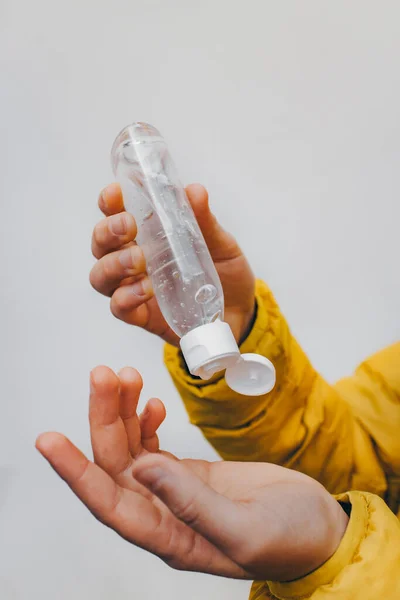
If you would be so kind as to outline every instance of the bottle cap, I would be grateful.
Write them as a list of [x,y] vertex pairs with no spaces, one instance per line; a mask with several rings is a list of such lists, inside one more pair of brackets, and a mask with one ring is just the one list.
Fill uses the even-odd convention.
[[240,351],[229,325],[222,321],[218,320],[209,324],[197,327],[185,335],[180,341],[181,349],[190,373],[207,381],[215,374],[224,370],[227,384],[233,390],[240,394],[251,396],[263,395],[271,391],[275,384],[275,370],[273,364],[266,358],[257,354],[248,354],[240,355]]
[[225,375],[226,382],[230,388],[240,394],[250,396],[260,396],[268,393],[274,388],[276,380],[276,375],[274,366],[268,359],[260,355],[250,353],[241,355],[239,362],[232,367],[227,368]]
[[180,343],[182,352],[189,370],[192,375],[200,377],[206,380],[211,378],[214,374],[234,365],[240,360],[240,351],[232,332],[228,324],[218,319],[211,323],[197,327],[189,332],[181,338]]

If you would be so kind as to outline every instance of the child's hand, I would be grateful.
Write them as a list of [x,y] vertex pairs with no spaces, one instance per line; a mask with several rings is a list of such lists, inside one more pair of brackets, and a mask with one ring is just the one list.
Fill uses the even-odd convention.
[[142,385],[141,378],[135,370],[126,368],[118,376],[105,366],[93,370],[91,379],[90,424],[94,463],[90,462],[71,442],[60,434],[48,433],[38,437],[37,448],[95,516],[130,542],[153,553],[174,568],[199,571],[230,577],[282,581],[296,579],[319,567],[335,552],[345,531],[348,519],[341,507],[320,484],[302,474],[273,465],[258,463],[237,463],[182,460],[158,451],[157,429],[165,414],[163,404],[157,400],[149,401],[147,416],[137,417],[136,409]]
[[[99,199],[99,206],[106,217],[95,226],[92,241],[92,251],[98,261],[93,268],[90,275],[91,284],[98,292],[111,297],[111,311],[118,318],[128,323],[142,327],[177,346],[179,340],[166,323],[155,300],[146,271],[145,261],[141,250],[134,242],[137,230],[134,218],[124,211],[123,201],[120,187],[116,184],[112,184],[103,191]],[[207,191],[201,185],[192,185],[187,188],[187,194],[209,249],[222,283],[225,299],[225,320],[229,323],[238,342],[243,340],[251,326],[255,308],[255,281],[250,267],[233,237],[222,229],[210,211]]]

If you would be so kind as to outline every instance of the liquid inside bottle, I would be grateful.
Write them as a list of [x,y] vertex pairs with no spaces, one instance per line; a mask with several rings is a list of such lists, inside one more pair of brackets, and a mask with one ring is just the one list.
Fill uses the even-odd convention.
[[142,248],[146,259],[147,269],[161,311],[167,323],[180,338],[180,346],[190,372],[206,380],[217,372],[225,370],[226,380],[231,389],[241,394],[260,395],[267,393],[273,388],[275,381],[275,369],[267,358],[254,354],[241,355],[229,325],[223,321],[224,313],[224,297],[219,277],[196,219],[178,177],[164,139],[153,126],[142,123],[136,123],[126,127],[117,137],[112,148],[112,164],[114,173],[122,189],[125,209],[133,215],[138,227],[137,242]]
[[180,337],[198,327],[223,318],[224,302],[222,286],[202,234],[175,169],[164,139],[153,126],[142,123],[135,123],[125,128],[117,137],[112,148],[112,164],[115,175],[122,188],[125,209],[135,217],[138,229],[137,241],[143,250],[156,298],[165,319],[173,331]]

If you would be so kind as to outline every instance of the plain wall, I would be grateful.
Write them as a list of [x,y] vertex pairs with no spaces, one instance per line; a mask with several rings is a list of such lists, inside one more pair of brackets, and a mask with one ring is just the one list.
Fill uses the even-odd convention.
[[1,315],[0,519],[0,600],[34,600],[216,599],[244,600],[250,584],[169,570],[159,560],[131,546],[97,523],[33,449],[36,434],[47,429],[61,430],[88,453],[87,395],[89,369],[101,362],[117,369],[129,363],[141,371],[146,383],[143,398],[161,396],[170,413],[160,433],[163,447],[182,456],[213,458],[214,452],[191,426],[162,362],[162,344],[156,338],[116,321],[108,311],[108,301],[89,288],[91,229],[100,216],[97,206],[98,191],[112,179],[108,153],[117,131],[133,120],[147,120],[162,129],[184,182],[200,181],[209,188],[213,206],[221,222],[237,235],[258,276],[270,283],[293,330],[319,370],[331,381],[350,372],[364,356],[400,338],[399,226],[400,98],[400,3],[394,1],[340,0],[272,1],[201,0],[98,1],[2,0],[0,5]]

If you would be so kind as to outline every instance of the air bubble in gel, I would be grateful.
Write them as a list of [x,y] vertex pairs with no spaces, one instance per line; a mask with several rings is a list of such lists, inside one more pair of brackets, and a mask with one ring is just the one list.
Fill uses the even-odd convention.
[[161,311],[170,328],[180,337],[200,326],[210,323],[216,318],[223,320],[224,301],[221,283],[198,224],[179,179],[164,139],[152,125],[135,123],[125,128],[117,137],[112,148],[112,164],[114,173],[122,189],[125,209],[134,216],[138,226],[137,240],[143,250],[152,284]]

